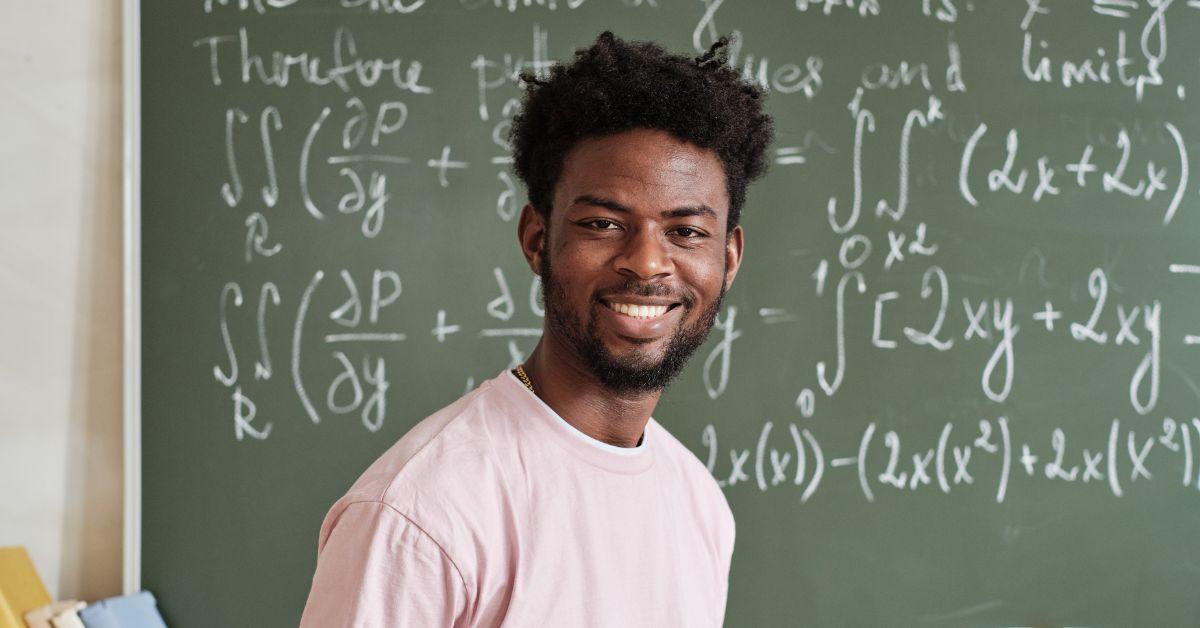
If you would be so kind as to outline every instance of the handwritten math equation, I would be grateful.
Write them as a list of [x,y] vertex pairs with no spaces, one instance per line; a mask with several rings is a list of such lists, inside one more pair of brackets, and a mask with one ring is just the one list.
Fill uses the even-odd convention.
[[775,489],[797,491],[799,503],[807,503],[822,485],[840,474],[857,483],[865,500],[872,503],[882,491],[902,492],[988,490],[999,504],[1005,501],[1016,482],[1027,480],[1099,485],[1117,498],[1151,480],[1171,482],[1194,491],[1200,491],[1194,447],[1200,448],[1200,418],[1179,421],[1166,416],[1154,429],[1135,430],[1117,418],[1112,419],[1106,437],[1076,442],[1060,428],[1054,428],[1048,438],[1036,441],[1020,438],[1004,415],[964,427],[946,421],[936,441],[912,443],[893,430],[884,431],[873,421],[867,424],[853,452],[825,447],[812,430],[790,423],[777,429],[771,420],[763,423],[756,443],[750,447],[721,447],[716,428],[711,424],[702,429],[701,442],[708,469],[723,488],[744,485],[764,492]]

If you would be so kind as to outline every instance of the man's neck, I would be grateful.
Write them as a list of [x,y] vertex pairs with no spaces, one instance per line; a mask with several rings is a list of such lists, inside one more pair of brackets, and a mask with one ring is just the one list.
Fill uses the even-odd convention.
[[662,392],[617,394],[602,386],[578,359],[547,336],[543,337],[523,366],[538,396],[562,418],[577,429],[596,440],[620,447],[635,447],[642,437],[644,430]]

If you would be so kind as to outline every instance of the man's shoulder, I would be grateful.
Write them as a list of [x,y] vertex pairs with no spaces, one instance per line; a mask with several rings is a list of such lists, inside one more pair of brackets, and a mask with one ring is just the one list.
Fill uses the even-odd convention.
[[659,451],[679,472],[684,474],[688,479],[701,485],[710,486],[715,489],[719,489],[707,467],[693,451],[685,445],[670,431],[655,419],[651,418],[647,428],[652,431],[650,436],[657,438]]
[[378,501],[404,512],[415,492],[435,491],[441,495],[456,485],[468,484],[478,479],[477,471],[493,459],[489,454],[506,432],[497,417],[502,417],[506,405],[491,379],[455,401],[418,422],[365,470],[342,499],[350,501]]
[[[507,502],[511,497],[497,452],[512,445],[516,437],[515,420],[516,405],[498,377],[487,381],[454,402],[420,421],[367,468],[350,489],[331,506],[322,524],[317,549],[319,553],[350,509],[372,508],[375,515],[400,523],[405,529],[419,528],[421,537],[430,539],[454,564],[468,582],[482,560],[481,547],[498,547],[511,523],[505,520],[504,513],[512,511]],[[371,527],[358,533],[389,535],[384,543],[399,542],[391,536],[395,528],[367,518],[358,520],[357,525]]]
[[515,437],[512,396],[493,378],[452,403],[422,420],[370,465],[347,492],[332,505],[324,520],[318,547],[322,546],[348,508],[356,504],[375,503],[381,516],[401,517],[420,530],[448,553],[463,572],[470,572],[478,558],[474,553],[481,540],[489,541],[503,535],[505,500],[510,499],[497,451],[511,445]]
[[732,529],[734,524],[733,516],[723,490],[706,465],[694,452],[680,441],[672,432],[652,418],[647,429],[653,429],[652,435],[657,437],[659,448],[660,459],[665,459],[691,488],[691,492],[698,502],[697,507],[716,513],[719,523]]

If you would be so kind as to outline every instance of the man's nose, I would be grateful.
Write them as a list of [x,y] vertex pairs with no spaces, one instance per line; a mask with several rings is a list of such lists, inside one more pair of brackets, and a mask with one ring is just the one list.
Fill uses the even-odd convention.
[[616,262],[618,272],[628,275],[633,275],[641,279],[650,279],[658,277],[669,276],[675,270],[666,239],[656,228],[640,227],[631,231],[627,237],[622,251]]

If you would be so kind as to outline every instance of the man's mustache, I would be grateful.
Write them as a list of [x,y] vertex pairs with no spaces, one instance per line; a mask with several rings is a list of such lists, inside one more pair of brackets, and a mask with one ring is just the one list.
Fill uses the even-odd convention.
[[599,290],[596,300],[617,300],[621,297],[645,297],[666,298],[680,303],[687,308],[691,308],[695,301],[691,295],[679,293],[666,284],[658,283],[649,283],[634,281],[628,281],[616,286]]

